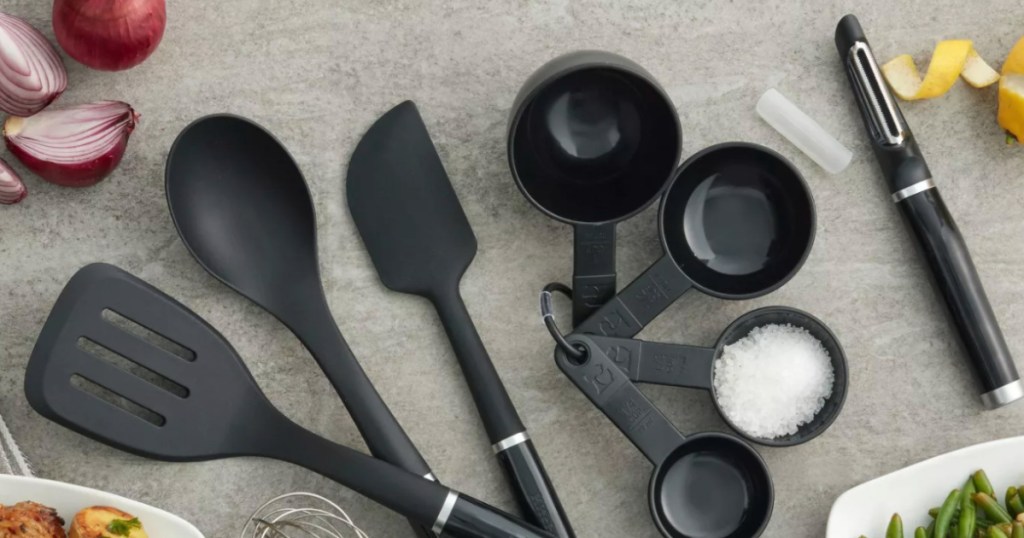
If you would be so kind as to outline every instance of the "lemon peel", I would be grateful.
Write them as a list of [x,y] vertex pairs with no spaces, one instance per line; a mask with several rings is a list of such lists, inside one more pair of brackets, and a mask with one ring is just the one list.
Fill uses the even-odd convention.
[[1016,137],[1018,142],[1024,143],[1024,73],[1012,73],[1003,76],[1000,82],[999,93],[998,123],[1004,129]]
[[896,94],[904,100],[914,100],[934,98],[946,94],[960,76],[972,86],[978,88],[989,86],[1000,79],[1000,75],[986,63],[974,49],[971,40],[945,40],[937,43],[923,80],[911,56],[906,54],[898,56],[883,65],[881,69],[885,78]]

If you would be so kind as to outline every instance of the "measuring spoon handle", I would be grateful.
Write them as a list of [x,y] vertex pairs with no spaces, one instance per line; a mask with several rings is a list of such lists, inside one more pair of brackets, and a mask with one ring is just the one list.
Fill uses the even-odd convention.
[[605,354],[597,343],[586,335],[571,334],[567,339],[572,346],[582,346],[586,355],[582,363],[578,364],[572,360],[558,347],[555,353],[556,363],[563,372],[592,403],[607,416],[632,443],[655,465],[659,464],[686,439],[627,377],[625,373]]
[[574,226],[573,297],[573,322],[574,326],[584,321],[592,314],[612,299],[616,292],[616,227],[614,223],[596,225],[590,224],[578,224]]
[[575,328],[573,332],[607,336],[632,337],[638,333],[693,285],[679,269],[669,255],[666,254],[632,282],[621,292]]
[[715,352],[713,348],[645,341],[636,339],[591,335],[590,339],[601,348],[605,355],[634,382],[710,390],[712,383],[712,368]]

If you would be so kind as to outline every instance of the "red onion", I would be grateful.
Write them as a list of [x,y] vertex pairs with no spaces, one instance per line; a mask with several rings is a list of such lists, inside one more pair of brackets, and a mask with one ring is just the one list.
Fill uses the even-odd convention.
[[144,61],[158,46],[163,36],[166,20],[165,0],[55,0],[52,13],[55,35],[60,45],[72,58],[89,67],[100,70],[113,71],[128,69]]
[[24,199],[27,195],[27,190],[20,178],[12,168],[0,158],[0,204],[15,204]]
[[56,51],[43,35],[24,20],[14,16],[0,13],[0,110],[9,114],[27,116],[33,114],[46,107],[65,90],[67,82],[67,74],[63,63]]
[[5,121],[3,130],[8,148],[26,167],[46,180],[64,186],[82,187],[96,184],[117,167],[124,153],[128,139],[138,120],[138,115],[127,103],[116,101],[101,101],[62,109],[48,109],[27,118],[11,116]]

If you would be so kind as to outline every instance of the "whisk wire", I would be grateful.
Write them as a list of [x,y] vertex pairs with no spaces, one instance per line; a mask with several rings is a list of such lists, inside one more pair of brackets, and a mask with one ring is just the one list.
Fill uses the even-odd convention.
[[[306,492],[295,492],[276,497],[266,502],[253,513],[243,528],[241,538],[351,538],[369,538],[366,534],[354,524],[346,512],[335,503],[319,495]],[[327,507],[314,506],[315,502]],[[299,503],[307,504],[302,507]]]

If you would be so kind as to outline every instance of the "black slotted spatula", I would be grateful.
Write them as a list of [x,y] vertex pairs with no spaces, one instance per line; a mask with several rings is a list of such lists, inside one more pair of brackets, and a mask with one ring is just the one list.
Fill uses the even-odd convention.
[[[198,461],[240,456],[259,456],[290,462],[324,475],[445,536],[482,538],[496,536],[539,538],[550,536],[503,512],[426,479],[342,445],[338,445],[297,425],[277,410],[264,395],[238,355],[219,332],[186,307],[145,282],[108,264],[92,264],[81,269],[65,286],[41,332],[28,365],[24,389],[32,407],[46,418],[108,445],[146,457],[169,461]],[[109,320],[109,311],[189,351],[182,357]]]
[[393,290],[423,296],[433,303],[454,349],[495,453],[514,486],[517,499],[528,520],[563,538],[575,536],[538,455],[486,350],[459,292],[460,279],[477,252],[476,238],[415,104],[407,100],[387,112],[370,127],[355,149],[351,158],[346,183],[348,205],[354,221],[384,285]]

